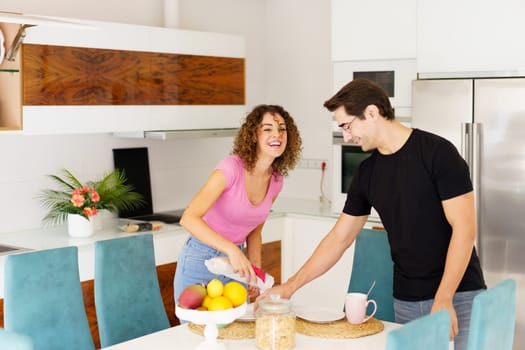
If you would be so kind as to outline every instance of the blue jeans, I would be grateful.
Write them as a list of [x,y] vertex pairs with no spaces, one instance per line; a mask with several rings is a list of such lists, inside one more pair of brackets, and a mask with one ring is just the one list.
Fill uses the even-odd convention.
[[[185,244],[180,253],[178,258],[174,281],[174,298],[176,305],[180,295],[185,288],[192,284],[203,283],[204,285],[212,279],[216,278],[220,280],[224,283],[231,281],[232,279],[222,276],[216,275],[208,271],[207,267],[205,266],[204,261],[218,256],[225,256],[225,254],[205,244],[193,237],[190,237]],[[241,245],[238,249],[242,249]]]
[[[458,321],[459,333],[454,339],[454,350],[465,350],[467,347],[468,335],[473,298],[478,294],[483,291],[483,289],[471,291],[461,292],[454,293],[453,304],[457,315]],[[394,298],[394,309],[396,322],[403,324],[430,313],[430,312],[434,299],[430,299],[422,301],[405,301]]]

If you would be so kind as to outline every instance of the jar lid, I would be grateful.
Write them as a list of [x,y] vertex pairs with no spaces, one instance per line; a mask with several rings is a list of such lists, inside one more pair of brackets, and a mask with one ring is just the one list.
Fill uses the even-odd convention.
[[288,299],[281,299],[279,295],[273,294],[268,297],[270,298],[260,301],[260,309],[262,310],[276,312],[287,312],[291,310],[292,304],[290,300]]

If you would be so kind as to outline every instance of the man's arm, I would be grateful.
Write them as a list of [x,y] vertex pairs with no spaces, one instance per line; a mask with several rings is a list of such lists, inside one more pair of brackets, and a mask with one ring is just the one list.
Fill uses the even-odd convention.
[[457,317],[452,303],[454,295],[463,277],[471,257],[472,251],[476,236],[476,227],[474,197],[474,193],[471,192],[446,200],[442,202],[445,214],[448,221],[452,228],[452,235],[447,254],[444,272],[433,302],[431,313],[445,308],[451,312],[451,337],[458,335],[458,328]]
[[348,247],[352,244],[364,225],[368,216],[362,216],[356,217],[342,213],[334,226],[322,240],[317,247],[311,256],[299,270],[284,283],[280,285],[267,290],[262,295],[257,298],[258,301],[266,297],[271,294],[278,294],[283,298],[289,299],[295,291],[307,283],[318,277],[330,269],[341,257]]

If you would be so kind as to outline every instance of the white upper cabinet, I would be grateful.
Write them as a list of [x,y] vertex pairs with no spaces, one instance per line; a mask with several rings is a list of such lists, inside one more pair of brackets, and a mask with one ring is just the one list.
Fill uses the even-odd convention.
[[332,61],[362,60],[377,60],[407,58],[416,58],[416,0],[370,0],[366,1],[356,0],[332,0]]
[[418,70],[419,74],[436,73],[441,73],[441,76],[448,75],[452,77],[470,75],[474,72],[481,76],[486,75],[522,75],[525,70],[525,42],[523,38],[525,31],[525,2],[521,0],[481,1],[477,0],[443,0],[439,1],[429,0],[418,0],[417,13],[417,50]]

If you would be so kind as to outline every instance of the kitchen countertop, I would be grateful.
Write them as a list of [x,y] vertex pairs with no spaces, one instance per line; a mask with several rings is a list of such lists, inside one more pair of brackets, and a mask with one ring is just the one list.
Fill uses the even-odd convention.
[[[325,202],[321,203],[320,201],[294,198],[278,198],[271,209],[276,213],[280,213],[283,215],[292,216],[296,215],[301,216],[313,216],[317,218],[324,218],[337,219],[342,211],[336,213],[332,211],[330,202]],[[369,218],[366,226],[382,226],[382,223],[379,219]]]
[[[0,245],[5,245],[24,248],[22,250],[0,253],[0,298],[3,298],[3,280],[4,260],[6,255],[19,253],[31,250],[38,250],[49,249],[67,246],[77,246],[79,254],[79,269],[81,281],[92,279],[94,275],[94,245],[96,241],[121,237],[143,233],[152,233],[154,237],[155,260],[157,265],[175,262],[183,245],[189,234],[178,224],[164,224],[159,230],[134,233],[126,233],[118,227],[131,220],[108,217],[102,223],[101,228],[97,230],[93,236],[82,238],[71,238],[67,233],[67,225],[58,226],[47,228],[42,227],[28,230],[5,233],[0,233]],[[289,198],[279,198],[274,204],[269,219],[275,219],[288,216],[309,216],[334,220],[338,215],[331,212],[329,204],[322,204],[318,201]],[[279,239],[275,234],[263,235],[263,243]]]
[[[128,236],[131,235],[118,228],[131,220],[112,218],[105,218],[101,229],[96,231],[95,235],[84,238],[73,238],[68,236],[66,225],[51,227],[40,227],[28,230],[5,233],[0,233],[0,244],[3,244],[35,250],[48,249],[66,246],[78,246],[80,250],[85,246],[92,246],[95,241]],[[283,217],[286,215],[306,215],[318,217],[336,218],[338,215],[331,213],[329,205],[321,205],[318,201],[290,198],[278,198],[272,209],[269,218]],[[160,230],[151,231],[156,239],[160,239],[171,236],[182,236],[186,237],[187,233],[180,225],[174,224],[163,224]]]
[[272,207],[273,212],[279,213],[303,215],[308,215],[320,217],[327,217],[336,218],[340,215],[331,212],[330,202],[322,202],[314,200],[308,200],[296,198],[278,198]]
[[[70,237],[67,233],[67,225],[63,225],[51,227],[43,227],[27,230],[0,234],[0,244],[5,244],[33,250],[37,250],[48,249],[66,246],[78,246],[80,250],[84,246],[92,246],[96,241],[121,237],[132,235],[137,233],[129,233],[125,232],[118,227],[130,221],[116,218],[111,218],[104,221],[102,229],[96,231],[95,234],[89,237],[76,238]],[[163,224],[160,230],[139,232],[138,233],[151,232],[157,237],[161,237],[170,234],[181,234],[185,235],[186,233],[182,227],[178,225]]]
[[122,221],[117,218],[111,218],[105,220],[101,229],[96,231],[93,236],[82,238],[71,238],[67,233],[67,226],[63,225],[50,228],[39,228],[31,230],[20,231],[0,234],[0,244],[24,248],[23,250],[12,252],[3,253],[0,257],[0,298],[2,298],[4,289],[3,285],[4,281],[3,276],[5,257],[9,254],[23,253],[29,250],[39,250],[56,248],[68,246],[78,246],[78,252],[79,273],[81,281],[89,280],[94,278],[94,242],[101,240],[110,239],[145,233],[152,233],[154,237],[155,260],[157,265],[171,263],[175,261],[188,235],[186,231],[179,225],[163,225],[161,229],[154,231],[147,231],[135,233],[127,233],[118,228],[124,222],[128,222],[129,220]]

